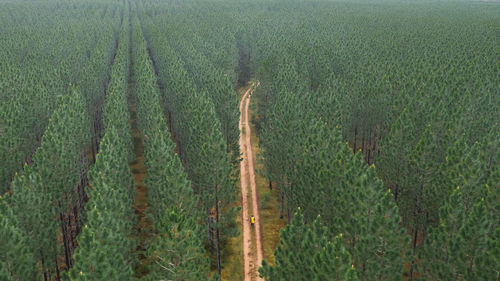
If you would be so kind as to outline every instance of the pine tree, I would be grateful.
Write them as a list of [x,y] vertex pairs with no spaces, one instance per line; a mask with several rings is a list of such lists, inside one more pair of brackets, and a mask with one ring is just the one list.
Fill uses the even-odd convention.
[[151,273],[145,278],[148,280],[158,280],[162,279],[171,280],[206,280],[209,272],[209,261],[206,257],[199,234],[197,219],[177,206],[166,209],[160,220],[155,223],[155,234],[148,249],[148,256],[151,266]]
[[[88,142],[88,133],[86,129],[89,124],[88,116],[84,109],[84,100],[78,88],[71,86],[65,96],[59,97],[57,108],[51,117],[40,146],[33,157],[34,162],[31,168],[26,164],[22,176],[17,175],[11,185],[12,197],[12,208],[18,219],[21,228],[25,230],[32,243],[31,248],[34,258],[41,262],[44,278],[51,278],[52,274],[59,278],[61,269],[72,266],[72,253],[75,246],[72,229],[77,224],[76,215],[72,216],[67,214],[74,214],[74,207],[84,200],[81,193],[76,191],[83,176],[82,172],[86,164],[85,158],[81,154]],[[62,237],[62,246],[56,241],[59,233]],[[59,255],[64,257],[64,267],[58,260]],[[33,208],[28,214],[25,208]],[[59,224],[59,229],[55,226]]]
[[440,210],[440,222],[438,227],[432,229],[429,239],[425,246],[421,255],[423,267],[423,277],[438,280],[455,280],[459,279],[472,280],[480,280],[482,277],[487,276],[486,280],[492,280],[498,277],[498,273],[494,270],[485,270],[484,265],[491,264],[494,260],[490,253],[498,251],[494,236],[488,239],[488,234],[490,226],[485,206],[485,202],[482,199],[478,202],[474,204],[469,212],[465,210],[466,208],[464,203],[466,199],[463,195],[460,188],[456,188],[446,203]]
[[32,254],[35,260],[40,262],[43,276],[47,278],[54,273],[55,263],[55,257],[57,253],[57,224],[55,211],[50,204],[50,195],[44,186],[40,176],[26,165],[22,177],[16,177],[12,183],[11,187],[12,193],[9,204],[17,218],[18,226],[28,237],[27,241]]
[[123,25],[120,34],[120,41],[112,69],[112,75],[107,89],[106,103],[103,107],[102,121],[105,133],[100,143],[100,149],[97,155],[95,164],[89,172],[89,186],[87,190],[90,199],[85,206],[86,211],[84,225],[81,232],[77,238],[79,245],[74,254],[74,266],[62,276],[64,280],[130,280],[134,274],[132,265],[135,242],[131,238],[133,213],[131,207],[133,203],[133,180],[128,163],[132,154],[132,142],[130,136],[129,114],[127,100],[127,82],[129,67],[129,34],[128,13],[124,13]]
[[281,280],[356,280],[356,273],[351,271],[351,257],[348,251],[344,248],[344,244],[342,234],[338,235],[332,243],[328,239],[327,228],[322,225],[319,215],[311,225],[306,225],[300,208],[299,208],[290,224],[280,231],[280,241],[275,251],[275,256],[276,266],[271,266],[264,260],[262,266],[259,270],[260,276],[270,281]]
[[132,253],[134,246],[134,241],[129,238],[132,231],[132,220],[134,216],[131,207],[133,203],[133,181],[128,165],[128,158],[130,154],[128,143],[120,138],[113,127],[108,127],[101,143],[101,150],[97,157],[96,163],[89,174],[91,190],[89,190],[90,200],[86,205],[87,215],[87,222],[78,237],[79,246],[74,253],[75,264],[64,279],[69,280],[128,280],[133,277],[132,262]]
[[497,227],[493,232],[493,234],[488,238],[487,245],[487,251],[484,255],[480,256],[475,259],[475,274],[477,278],[483,280],[496,279],[500,278],[500,271],[496,265],[498,265],[500,261],[500,227]]
[[4,198],[0,196],[0,280],[34,280],[40,278],[40,274],[36,267],[36,262],[32,255],[28,238],[22,229],[21,230],[18,226],[17,220]]
[[399,224],[400,220],[397,207],[392,200],[392,193],[388,191],[384,192],[382,182],[378,179],[374,166],[366,168],[360,153],[354,155],[343,141],[339,130],[335,129],[332,134],[326,124],[320,120],[306,127],[304,135],[308,137],[303,144],[303,152],[296,162],[295,174],[288,179],[294,183],[293,196],[293,203],[302,208],[306,222],[311,222],[314,218],[314,213],[321,214],[323,223],[329,229],[328,234],[342,233],[348,250],[352,253],[353,262],[360,277],[365,278],[375,278],[379,280],[396,280],[401,278],[403,269],[402,265],[405,259],[404,249],[408,244],[406,232]]
[[198,209],[199,202],[184,171],[179,157],[174,153],[175,145],[170,138],[166,120],[160,105],[161,97],[157,79],[155,75],[151,59],[147,53],[146,44],[135,15],[133,19],[134,37],[134,50],[136,81],[136,96],[139,126],[146,137],[145,142],[145,152],[147,171],[145,183],[148,188],[148,205],[147,212],[154,225],[150,236],[146,243],[148,244],[147,257],[150,267],[150,272],[145,278],[149,280],[167,279],[172,280],[200,280],[208,277],[210,271],[209,262],[203,247],[202,231],[199,222],[203,220]]
[[[384,139],[380,145],[380,149],[381,153],[377,157],[375,162],[380,175],[384,181],[391,189],[394,195],[394,199],[399,205],[399,201],[404,183],[405,174],[405,170],[408,165],[408,156],[413,143],[414,133],[414,128],[407,109],[402,109],[404,110],[392,126],[389,135]],[[402,213],[403,218],[405,219],[407,215],[406,213]]]

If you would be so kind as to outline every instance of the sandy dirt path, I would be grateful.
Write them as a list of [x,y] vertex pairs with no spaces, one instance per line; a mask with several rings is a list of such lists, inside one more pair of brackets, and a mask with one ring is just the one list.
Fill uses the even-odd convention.
[[[240,163],[240,176],[242,200],[242,219],[243,231],[242,235],[243,243],[243,281],[260,280],[264,280],[258,277],[258,268],[261,264],[264,255],[262,239],[260,212],[258,204],[258,198],[254,165],[254,158],[251,143],[251,131],[249,121],[249,115],[248,110],[250,102],[251,92],[251,87],[245,93],[240,102],[240,119],[239,123],[240,137],[239,142],[240,150],[243,154],[243,159]],[[250,218],[251,214],[255,217],[254,235],[255,235],[255,248],[256,253],[252,253],[252,232],[250,224]],[[249,213],[248,200],[249,185],[250,185],[251,197],[253,214]]]
[[247,182],[248,174],[247,166],[246,147],[246,140],[243,134],[243,121],[246,99],[251,88],[249,88],[245,93],[243,97],[240,102],[240,114],[239,127],[240,135],[239,142],[240,150],[243,154],[243,158],[240,164],[240,173],[241,193],[242,215],[242,220],[243,260],[243,281],[251,281],[252,271],[253,265],[251,253],[251,234],[249,222],[249,215],[247,195],[248,193],[248,180]]

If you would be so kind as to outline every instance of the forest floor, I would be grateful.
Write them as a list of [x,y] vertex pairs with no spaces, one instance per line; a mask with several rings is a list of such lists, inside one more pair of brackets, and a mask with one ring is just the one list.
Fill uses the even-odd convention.
[[139,130],[137,122],[136,100],[134,90],[135,85],[134,64],[132,53],[130,53],[130,75],[128,85],[129,96],[128,97],[130,117],[130,132],[133,144],[135,159],[129,162],[130,170],[133,176],[135,187],[135,195],[133,208],[137,218],[135,225],[133,227],[134,234],[132,239],[137,239],[137,246],[135,250],[135,254],[137,258],[137,263],[135,267],[135,277],[140,278],[149,272],[145,252],[146,251],[144,244],[147,238],[149,231],[152,227],[152,223],[146,219],[146,209],[148,205],[148,190],[144,183],[146,171],[144,152],[144,134]]
[[[245,93],[240,102],[240,119],[239,123],[240,137],[239,142],[240,150],[243,155],[240,165],[241,201],[242,207],[242,221],[243,279],[245,281],[258,280],[262,280],[258,275],[257,271],[264,257],[264,252],[262,230],[262,225],[260,217],[260,212],[256,180],[254,154],[251,139],[251,132],[249,114],[249,106],[251,99],[251,95],[254,88],[252,84]],[[252,216],[256,219],[253,226],[249,223]],[[249,202],[249,198],[251,202],[251,208]]]

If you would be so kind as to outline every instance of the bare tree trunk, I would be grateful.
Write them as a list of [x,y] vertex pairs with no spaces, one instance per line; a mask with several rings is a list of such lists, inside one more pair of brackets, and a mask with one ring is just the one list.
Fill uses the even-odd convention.
[[373,142],[371,152],[372,150],[372,159],[373,157],[372,163],[374,163],[375,159],[375,154],[377,141],[376,130],[375,131],[373,135]]
[[208,214],[208,223],[207,234],[208,240],[210,243],[210,250],[211,254],[213,254],[215,246],[214,245],[213,237],[212,232],[213,234],[212,227],[212,219],[211,214],[209,209]]
[[357,127],[356,125],[354,129],[354,133],[353,148],[353,153],[356,153],[356,146],[357,142],[356,144],[357,134]]
[[91,144],[91,150],[93,163],[97,162],[96,161],[96,154],[94,145],[94,141],[92,139]]
[[172,124],[172,118],[171,111],[169,110],[167,110],[168,114],[168,122],[171,133],[173,131]]
[[365,130],[362,130],[362,140],[361,149],[363,157],[363,160],[364,158],[366,162],[367,161],[365,153]]
[[60,221],[62,235],[64,248],[65,258],[66,265],[69,267],[69,251],[68,242],[65,224],[64,217],[63,213],[61,211],[60,216]]
[[293,185],[291,183],[289,189],[288,195],[289,194],[287,202],[287,221],[290,225],[293,216],[292,207],[290,204],[290,203],[292,200],[293,199],[292,196]]
[[42,269],[44,278],[44,281],[48,281],[47,270],[46,272],[45,265],[43,255],[44,254],[40,251],[42,257],[41,260]]
[[[75,221],[75,237],[79,234],[79,230],[78,217],[78,209],[82,207],[73,206],[73,213]],[[73,240],[73,248],[75,248],[76,247],[75,242],[75,240]]]
[[55,256],[56,272],[56,280],[59,280],[57,281],[61,280],[60,276],[60,272],[59,267],[57,260],[57,253]]
[[284,213],[284,196],[283,185],[281,188],[280,194],[281,192],[280,198],[281,202],[280,215],[280,219],[283,219]]
[[416,226],[415,228],[413,240],[413,258],[410,265],[409,278],[410,281],[413,280],[414,262],[415,262],[414,258],[415,260],[416,247],[418,235],[418,229]]
[[429,219],[429,213],[430,212],[426,211],[426,219],[424,225],[422,235],[423,233],[423,237],[422,244],[424,244],[426,239],[427,231],[427,227]]
[[[221,281],[221,264],[220,243],[220,235],[219,214],[219,210],[218,189],[218,183],[216,183],[215,186],[215,201],[216,221],[216,243],[217,259],[218,279],[220,281]],[[216,173],[216,181],[218,181],[218,171],[217,167],[215,171]],[[242,222],[245,223],[247,222]]]
[[[215,198],[216,200],[216,220],[217,224],[216,233],[216,242],[217,260],[218,278],[219,281],[221,281],[221,263],[220,244],[220,232],[218,222],[219,224],[219,209],[218,198],[217,194]],[[216,184],[216,189],[218,188]]]

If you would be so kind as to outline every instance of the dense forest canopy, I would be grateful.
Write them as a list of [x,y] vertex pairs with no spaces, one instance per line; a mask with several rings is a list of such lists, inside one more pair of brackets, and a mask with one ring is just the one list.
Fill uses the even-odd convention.
[[[264,186],[277,203],[271,212],[284,223],[270,259],[256,260],[251,280],[289,280],[500,280],[500,4],[493,1],[366,1],[192,0],[186,1],[78,0],[0,1],[0,238],[0,280],[233,280],[238,274],[222,275],[223,270],[243,271],[241,250],[234,251],[234,240],[241,240],[242,231],[240,181],[240,162],[249,152],[238,143],[247,132],[238,127],[242,97],[240,89],[252,91],[251,110],[252,141],[258,140],[256,159],[259,189]],[[263,215],[263,232],[271,222]]]

